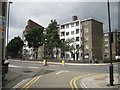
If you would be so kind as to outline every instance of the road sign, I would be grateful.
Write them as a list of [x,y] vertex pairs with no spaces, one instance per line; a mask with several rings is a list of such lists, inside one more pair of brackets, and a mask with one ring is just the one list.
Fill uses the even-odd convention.
[[3,28],[5,24],[5,18],[2,16],[0,16],[0,38],[3,38],[3,34],[4,28]]

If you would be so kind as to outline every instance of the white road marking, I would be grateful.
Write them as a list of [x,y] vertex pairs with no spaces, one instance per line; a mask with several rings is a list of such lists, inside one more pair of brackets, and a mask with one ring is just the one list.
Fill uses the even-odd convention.
[[58,65],[51,65],[49,66],[56,67],[61,67]]
[[[25,68],[25,67],[19,66],[13,65],[9,65],[9,67],[20,68]],[[27,68],[34,68],[38,69],[40,67],[26,67]]]
[[19,87],[27,82],[29,82],[27,81],[31,79],[25,79],[23,80],[13,87],[14,88],[19,88]]
[[30,68],[34,68],[38,69],[40,67],[27,67]]
[[68,71],[60,71],[55,74],[57,75],[64,72],[70,72]]
[[24,67],[13,65],[9,65],[9,67],[19,68],[23,68]]

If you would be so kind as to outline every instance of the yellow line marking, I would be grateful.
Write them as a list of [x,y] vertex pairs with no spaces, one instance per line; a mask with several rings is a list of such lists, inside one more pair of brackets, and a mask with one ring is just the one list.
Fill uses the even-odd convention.
[[73,78],[70,82],[70,85],[72,89],[73,90],[74,90],[74,85],[72,84],[74,79],[76,78],[77,77]]
[[[35,80],[39,78],[38,77],[40,78],[43,73],[43,71],[40,72],[40,73],[39,73],[26,84],[24,84],[26,85],[22,87],[22,90],[26,90],[26,87],[31,86],[29,85],[33,85],[31,83],[35,81],[37,81]],[[39,75],[41,73],[40,77]],[[45,71],[44,72],[45,74]]]
[[78,90],[78,88],[76,84],[76,81],[81,78],[88,76],[95,75],[93,74],[88,74],[86,75],[78,76],[73,78],[70,82],[70,87],[71,85],[72,90]]
[[76,90],[78,90],[78,88],[76,84],[76,80],[77,80],[81,77],[76,77],[73,82],[74,86],[75,86]]
[[37,81],[38,81],[39,78],[43,76],[42,75],[47,71],[43,71],[43,73],[39,76],[32,82],[31,81],[30,85],[27,86],[25,90],[26,90]]

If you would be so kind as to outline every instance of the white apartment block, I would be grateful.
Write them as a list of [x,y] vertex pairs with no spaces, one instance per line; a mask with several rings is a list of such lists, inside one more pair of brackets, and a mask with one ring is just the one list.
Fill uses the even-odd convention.
[[23,50],[22,48],[23,52],[22,50],[23,58],[24,59],[35,59],[34,54],[33,48],[31,47],[30,49],[28,43],[26,40],[24,35],[23,34],[22,39],[24,43]]
[[[59,30],[60,39],[63,41],[67,41],[69,39],[73,41],[73,42],[70,43],[70,47],[71,45],[74,46],[74,51],[73,49],[71,53],[70,51],[66,52],[65,53],[64,59],[65,58],[67,60],[82,60],[82,54],[81,56],[82,52],[82,49],[80,48],[82,44],[82,39],[81,41],[82,34],[81,29],[80,20],[77,19],[77,16],[73,16],[72,19],[72,21],[70,22],[64,23],[60,25]],[[74,55],[74,57],[72,53],[73,51]],[[80,49],[77,49],[78,48]]]

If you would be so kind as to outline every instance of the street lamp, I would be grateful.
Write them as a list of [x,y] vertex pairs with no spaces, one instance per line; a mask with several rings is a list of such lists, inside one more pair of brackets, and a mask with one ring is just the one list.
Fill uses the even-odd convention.
[[8,5],[8,15],[7,19],[8,17],[7,28],[7,44],[8,44],[9,32],[9,23],[10,11],[10,5],[14,2],[9,2]]
[[110,80],[110,85],[113,86],[113,80],[114,82],[113,75],[113,70],[112,57],[112,47],[111,49],[112,44],[110,43],[112,43],[111,36],[111,26],[110,15],[110,11],[109,0],[107,1],[108,11],[108,16],[109,30],[109,43],[110,49],[109,47],[110,51],[110,64],[109,68]]

